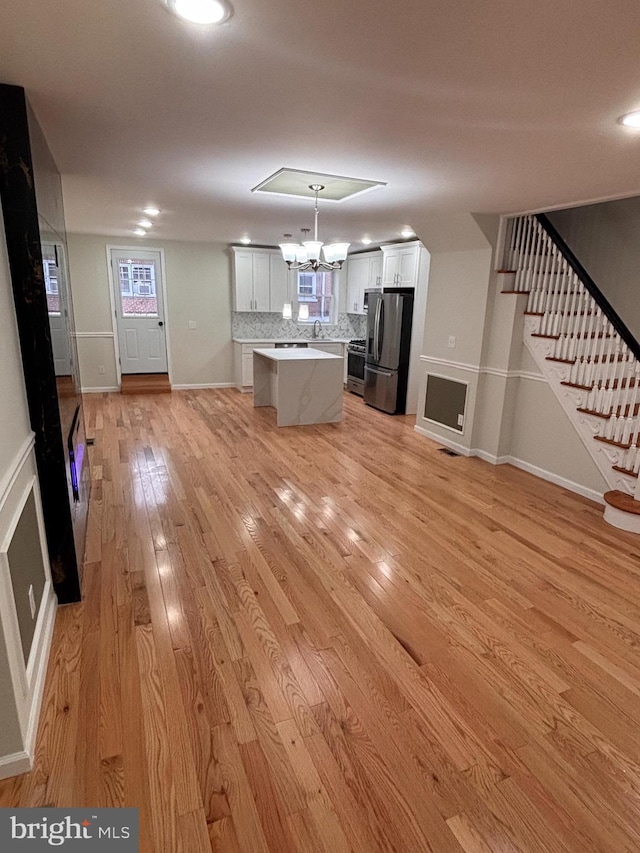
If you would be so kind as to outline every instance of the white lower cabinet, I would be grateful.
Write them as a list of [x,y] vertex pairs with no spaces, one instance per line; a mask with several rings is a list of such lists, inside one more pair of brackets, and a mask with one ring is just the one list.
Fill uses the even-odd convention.
[[234,342],[234,380],[237,389],[244,392],[248,392],[252,390],[253,386],[253,350],[257,348],[274,348],[273,340],[264,342],[256,342],[249,344]]

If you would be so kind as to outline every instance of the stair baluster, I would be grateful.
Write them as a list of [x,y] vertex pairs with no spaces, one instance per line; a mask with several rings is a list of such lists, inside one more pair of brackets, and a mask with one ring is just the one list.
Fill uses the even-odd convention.
[[[541,221],[533,216],[520,216],[510,221],[502,268],[516,271],[514,291],[529,292],[526,313],[531,315],[524,341],[568,413],[610,487],[631,495],[640,489],[640,362],[587,287],[579,274],[574,259],[570,264],[568,258],[547,232]],[[593,442],[594,436],[605,440]]]

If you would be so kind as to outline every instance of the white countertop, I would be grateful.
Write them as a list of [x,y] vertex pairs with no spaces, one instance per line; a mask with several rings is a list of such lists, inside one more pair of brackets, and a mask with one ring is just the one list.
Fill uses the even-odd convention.
[[308,347],[304,348],[263,349],[257,348],[253,350],[254,355],[259,355],[275,361],[304,361],[333,359],[343,361],[343,357],[337,355],[325,352]]
[[292,343],[307,343],[310,347],[315,343],[340,343],[344,344],[348,343],[352,339],[342,338],[332,338],[332,337],[313,339],[309,338],[294,337],[272,338],[264,338],[252,339],[235,337],[231,339],[235,342],[243,344]]

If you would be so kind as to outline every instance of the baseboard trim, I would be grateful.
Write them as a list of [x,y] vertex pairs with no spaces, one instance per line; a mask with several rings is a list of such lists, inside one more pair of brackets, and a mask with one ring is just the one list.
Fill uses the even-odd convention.
[[222,383],[205,383],[183,384],[172,384],[172,390],[190,390],[209,389],[232,388],[236,387],[234,382],[226,382]]
[[534,465],[526,461],[510,455],[496,456],[480,449],[470,449],[430,431],[416,424],[413,429],[418,433],[466,457],[476,457],[490,464],[497,465],[510,464],[517,468],[602,505],[604,504],[603,493],[594,490],[549,471]]
[[25,750],[0,757],[0,780],[23,774],[29,772],[32,768],[32,758]]
[[508,463],[531,474],[591,500],[601,505],[605,504],[603,496],[603,493],[589,488],[547,470],[515,457],[510,456],[505,458]]
[[457,443],[450,439],[442,437],[442,436],[416,424],[413,429],[420,434],[464,456],[468,457],[476,455],[476,453],[465,446]]
[[120,387],[116,385],[116,386],[90,387],[81,387],[81,393],[101,393],[118,392],[120,389]]

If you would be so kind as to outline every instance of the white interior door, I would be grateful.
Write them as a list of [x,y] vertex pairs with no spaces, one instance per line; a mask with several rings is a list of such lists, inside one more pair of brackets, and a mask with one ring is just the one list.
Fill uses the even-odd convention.
[[119,345],[121,368],[123,374],[167,373],[166,332],[164,310],[162,270],[159,252],[131,248],[131,249],[111,249],[111,258],[115,296],[116,323]]

